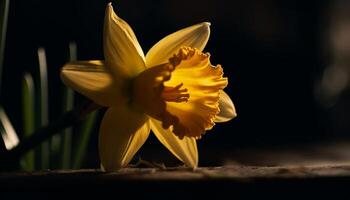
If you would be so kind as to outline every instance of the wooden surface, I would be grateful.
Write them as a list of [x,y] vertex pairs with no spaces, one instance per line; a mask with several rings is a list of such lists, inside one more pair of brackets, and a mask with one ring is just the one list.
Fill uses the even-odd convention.
[[126,168],[114,173],[104,173],[99,170],[55,171],[0,173],[0,192],[3,197],[9,198],[16,197],[20,198],[25,197],[33,197],[41,199],[66,198],[65,195],[69,193],[69,197],[89,197],[102,195],[114,195],[118,196],[127,195],[131,198],[139,199],[145,197],[153,199],[180,199],[185,196],[190,198],[201,196],[220,198],[228,197],[237,198],[273,197],[278,199],[307,197],[314,197],[318,196],[322,197],[333,198],[338,195],[346,195],[350,194],[350,164],[345,163],[341,164],[336,164],[322,165],[270,167],[256,166],[230,166],[203,168],[199,168],[193,171],[185,168],[169,168],[165,169],[147,168]]
[[[210,152],[201,154],[202,164],[206,159],[213,163],[222,163],[221,167],[203,167],[193,170],[181,167],[173,168],[126,168],[114,173],[105,173],[95,169],[28,172],[0,172],[0,200],[27,199],[134,199],[142,200],[147,199],[268,199],[350,199],[350,143],[338,143],[280,149],[240,149],[224,155],[211,149]],[[220,154],[226,160],[215,160]],[[165,156],[159,156],[162,160]]]
[[108,180],[149,181],[160,181],[164,180],[171,181],[184,181],[219,180],[223,179],[228,180],[241,180],[245,179],[249,180],[262,178],[266,179],[273,178],[277,179],[312,178],[350,177],[350,164],[343,164],[314,165],[304,166],[285,166],[281,167],[277,166],[270,167],[258,166],[234,166],[212,167],[204,167],[193,170],[185,167],[171,168],[159,169],[161,168],[125,168],[115,172],[106,173],[98,169],[72,170],[62,170],[31,172],[20,172],[0,173],[0,183],[2,184],[14,182],[22,179],[25,180],[38,180],[47,181],[59,179],[71,179],[80,178],[89,181],[97,181],[90,178],[98,178],[99,182],[105,179]]

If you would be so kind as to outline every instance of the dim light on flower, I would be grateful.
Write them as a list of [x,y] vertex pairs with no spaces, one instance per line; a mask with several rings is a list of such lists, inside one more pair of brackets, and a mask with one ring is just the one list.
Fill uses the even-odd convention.
[[154,45],[145,56],[133,31],[129,25],[115,14],[111,4],[107,5],[105,18],[103,42],[104,48],[104,61],[79,61],[66,64],[62,69],[61,76],[64,83],[97,103],[108,108],[101,122],[99,133],[99,152],[102,166],[107,171],[113,171],[126,166],[148,137],[151,130],[159,140],[171,153],[188,166],[194,168],[198,166],[198,155],[196,142],[205,132],[213,127],[216,122],[224,122],[236,117],[236,111],[230,98],[223,90],[228,84],[227,78],[223,77],[223,70],[220,65],[214,66],[210,63],[210,54],[202,52],[208,40],[210,32],[209,23],[200,23],[178,31],[164,38]]

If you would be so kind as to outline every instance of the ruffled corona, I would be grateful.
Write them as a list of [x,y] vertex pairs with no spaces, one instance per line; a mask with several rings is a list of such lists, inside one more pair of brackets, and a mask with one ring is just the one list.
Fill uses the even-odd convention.
[[187,47],[182,47],[179,52],[169,59],[169,63],[149,68],[139,75],[134,81],[133,94],[133,101],[136,108],[161,121],[163,128],[169,129],[181,139],[185,136],[199,138],[204,134],[206,130],[210,129],[215,125],[214,120],[216,115],[219,111],[219,92],[227,86],[227,79],[223,77],[223,71],[220,65],[215,66],[211,65],[208,52],[205,54],[196,49]]

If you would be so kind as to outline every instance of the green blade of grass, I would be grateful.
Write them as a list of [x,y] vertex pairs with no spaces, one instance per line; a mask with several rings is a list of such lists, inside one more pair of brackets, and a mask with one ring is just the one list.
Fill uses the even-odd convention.
[[[61,168],[65,169],[69,169],[71,166],[71,158],[72,138],[72,128],[70,127],[71,128],[66,128],[63,132],[62,149],[61,147],[62,151],[61,157],[62,155],[61,162]],[[68,111],[72,110],[74,103],[74,91],[69,88],[65,86],[64,88],[63,107],[63,111],[64,113]]]
[[[68,169],[72,167],[72,127],[65,129],[63,133],[63,138],[61,146],[62,153],[61,154],[62,158],[61,159],[61,168],[66,169]],[[74,91],[68,87],[64,86],[63,105],[63,113],[64,113],[73,109],[74,103]],[[69,61],[76,61],[77,59],[77,47],[75,42],[70,42],[69,47]]]
[[70,42],[69,45],[69,61],[76,61],[77,59],[77,46],[75,42]]
[[[34,84],[32,76],[29,73],[25,73],[23,77],[22,84],[22,100],[23,122],[23,131],[24,137],[29,137],[35,130],[35,93]],[[24,161],[23,168],[28,171],[32,171],[35,170],[35,155],[34,150],[30,150],[24,157]]]
[[[39,85],[40,89],[39,94],[40,94],[39,103],[39,110],[40,110],[38,119],[39,119],[40,124],[39,125],[40,127],[44,126],[48,124],[48,85],[47,70],[47,66],[45,49],[44,48],[38,48],[39,70],[40,81]],[[49,166],[50,158],[50,147],[49,142],[44,142],[41,146],[41,169],[47,169],[51,166]]]
[[94,128],[98,114],[98,111],[94,111],[96,112],[91,113],[84,122],[80,130],[78,141],[78,144],[75,146],[77,147],[75,152],[74,154],[73,165],[73,169],[79,169],[81,166],[85,156],[86,152],[86,151],[90,137],[91,134],[94,129]]
[[9,8],[9,0],[0,0],[0,94],[1,92],[2,72],[3,68],[5,44],[6,38],[7,25]]

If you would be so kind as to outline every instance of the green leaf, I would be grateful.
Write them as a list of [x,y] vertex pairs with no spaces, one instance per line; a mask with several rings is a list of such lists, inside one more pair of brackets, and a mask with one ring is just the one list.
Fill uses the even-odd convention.
[[[63,131],[63,138],[61,146],[62,153],[61,154],[62,158],[61,159],[61,168],[66,169],[67,169],[71,168],[72,162],[72,127],[68,128]],[[74,103],[74,91],[68,87],[64,86],[63,99],[63,113],[64,113],[73,109]],[[77,47],[75,42],[70,42],[69,47],[69,61],[73,61],[77,60]]]
[[0,94],[1,92],[1,86],[2,74],[4,58],[4,54],[6,37],[7,26],[9,7],[9,0],[0,0]]
[[[32,76],[28,73],[25,73],[23,77],[22,84],[22,100],[23,122],[23,128],[24,138],[31,136],[31,135],[35,130],[35,89],[33,80]],[[24,157],[24,163],[23,168],[28,171],[32,171],[35,170],[35,155],[34,150],[30,150]]]
[[83,161],[86,154],[86,151],[90,137],[91,134],[94,129],[95,123],[96,125],[96,120],[98,115],[98,111],[96,111],[88,115],[86,120],[83,124],[80,130],[78,141],[78,143],[76,146],[77,148],[74,155],[73,164],[73,169],[79,169],[81,166]]
[[[40,127],[48,125],[48,86],[47,67],[46,56],[45,49],[44,48],[40,48],[38,49],[39,69],[39,78],[40,76],[39,87],[40,89],[39,94],[40,98],[39,99],[39,106],[40,104],[39,110],[40,110],[38,118],[39,124]],[[41,169],[48,169],[50,166],[50,146],[48,141],[42,143],[41,148]]]
[[77,59],[77,46],[75,42],[70,42],[69,45],[69,61],[76,61]]
[[[61,156],[62,156],[61,161],[61,168],[65,169],[69,169],[71,166],[71,159],[72,139],[72,127],[68,128],[66,128],[63,132],[62,149],[61,147],[62,151]],[[74,91],[69,88],[65,86],[64,88],[63,103],[63,113],[64,113],[71,110],[73,108],[74,104]]]

